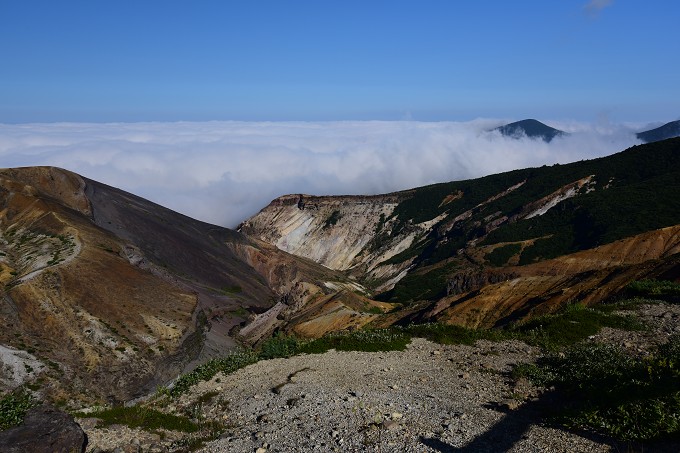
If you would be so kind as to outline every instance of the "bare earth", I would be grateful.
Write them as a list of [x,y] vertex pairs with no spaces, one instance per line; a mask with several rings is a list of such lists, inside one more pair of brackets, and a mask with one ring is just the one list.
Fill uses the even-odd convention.
[[[541,354],[538,349],[517,341],[491,342],[479,340],[475,346],[437,344],[415,338],[405,351],[374,353],[330,351],[324,354],[299,356],[258,362],[227,376],[220,373],[208,382],[202,382],[164,409],[177,413],[199,413],[205,420],[218,420],[227,426],[219,439],[205,445],[201,452],[325,452],[329,451],[426,452],[606,452],[627,451],[627,445],[613,445],[609,440],[586,433],[578,434],[544,424],[539,414],[540,408],[553,403],[549,391],[535,388],[522,379],[516,384],[507,376],[513,364],[533,361]],[[121,426],[95,428],[83,423],[88,435],[90,452],[182,451],[180,435],[172,433],[161,436]],[[638,312],[651,328],[649,332],[636,333],[605,329],[591,340],[618,343],[643,355],[647,345],[661,342],[671,334],[680,331],[680,305],[645,305]],[[678,451],[678,445],[664,447],[645,448],[644,451]]]

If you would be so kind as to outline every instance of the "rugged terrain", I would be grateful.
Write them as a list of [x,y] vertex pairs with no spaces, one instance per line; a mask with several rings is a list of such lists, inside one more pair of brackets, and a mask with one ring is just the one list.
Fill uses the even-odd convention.
[[[381,325],[419,321],[441,321],[488,327],[552,311],[570,301],[592,304],[617,293],[632,279],[658,277],[677,279],[680,244],[680,138],[631,148],[609,157],[569,164],[514,171],[473,180],[439,184],[391,194],[367,197],[290,195],[279,198],[239,227],[240,231],[297,255],[309,258],[333,269],[342,270],[372,292],[372,297],[400,307],[373,324]],[[313,327],[314,319],[300,319],[298,331]]]
[[[0,276],[3,302],[0,306],[2,368],[0,377],[3,388],[8,390],[26,382],[45,393],[51,401],[125,401],[147,393],[193,365],[237,347],[238,328],[255,315],[278,305],[303,304],[307,299],[332,297],[352,283],[341,274],[244,237],[240,233],[199,222],[127,193],[57,168],[40,167],[0,170]],[[252,341],[271,332],[280,321],[274,320],[247,331]],[[336,305],[347,297],[338,294]]]
[[[566,430],[546,419],[551,407],[562,404],[549,389],[535,386],[525,379],[514,380],[509,374],[515,364],[535,362],[545,352],[518,340],[494,342],[482,340],[473,345],[443,345],[416,338],[402,351],[378,352],[334,351],[261,361],[229,374],[219,373],[207,381],[200,382],[178,398],[160,399],[151,405],[167,413],[188,415],[206,426],[218,422],[217,439],[204,445],[202,452],[289,452],[322,451],[436,452],[449,451],[476,452],[550,452],[677,451],[677,443],[647,443],[635,447],[592,432]],[[106,425],[100,418],[83,416],[79,421],[85,428],[90,442],[89,451],[185,451],[189,444],[185,433],[163,430],[147,431],[118,424]],[[628,315],[641,319],[649,328],[634,332],[610,328],[603,329],[586,341],[622,345],[633,355],[646,355],[652,345],[665,342],[670,335],[680,333],[680,306],[658,302],[641,306]]]

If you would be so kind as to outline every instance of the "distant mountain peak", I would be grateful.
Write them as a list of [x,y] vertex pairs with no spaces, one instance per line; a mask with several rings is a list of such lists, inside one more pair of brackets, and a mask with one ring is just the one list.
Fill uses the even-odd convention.
[[523,120],[507,124],[494,129],[500,131],[502,135],[517,138],[524,136],[531,138],[539,138],[549,143],[553,138],[567,134],[565,132],[551,127],[535,119],[526,119]]
[[637,138],[645,143],[649,143],[676,137],[680,136],[680,119],[675,121],[669,122],[657,128],[641,132],[636,134]]

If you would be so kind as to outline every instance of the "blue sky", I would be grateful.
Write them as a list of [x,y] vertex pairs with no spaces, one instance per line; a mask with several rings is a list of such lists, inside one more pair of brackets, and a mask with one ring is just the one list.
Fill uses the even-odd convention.
[[463,121],[480,117],[519,119],[529,117],[561,120],[668,121],[680,118],[680,3],[674,0],[498,1],[181,1],[0,1],[0,123],[81,121],[85,122],[194,121],[219,120],[272,121],[382,120]]

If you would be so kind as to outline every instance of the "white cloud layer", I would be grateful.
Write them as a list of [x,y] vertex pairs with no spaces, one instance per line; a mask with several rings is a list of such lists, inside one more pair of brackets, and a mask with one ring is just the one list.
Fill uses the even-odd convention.
[[290,193],[327,194],[377,194],[441,182],[472,178],[514,169],[580,160],[612,154],[637,143],[632,125],[567,123],[549,122],[551,126],[570,132],[569,136],[557,138],[548,144],[540,140],[507,138],[489,130],[508,121],[480,119],[468,122],[243,122],[212,122],[83,124],[71,123],[0,125],[0,167],[45,165],[58,166],[138,195],[195,218],[232,228],[268,204],[275,197]]

